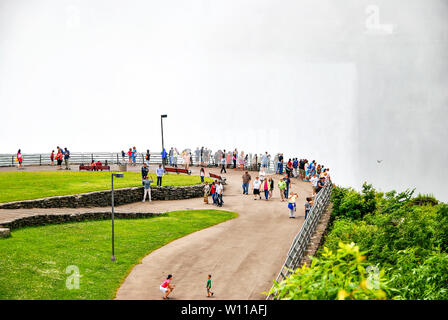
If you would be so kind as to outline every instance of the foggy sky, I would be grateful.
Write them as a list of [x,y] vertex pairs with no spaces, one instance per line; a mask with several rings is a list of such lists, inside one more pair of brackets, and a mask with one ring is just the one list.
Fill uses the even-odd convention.
[[15,153],[19,147],[24,153],[48,152],[57,145],[66,146],[72,151],[119,151],[134,145],[141,151],[148,148],[155,152],[161,149],[160,114],[168,114],[164,127],[166,147],[189,148],[207,146],[214,150],[221,148],[273,153],[283,151],[286,155],[315,159],[332,169],[332,177],[337,183],[358,188],[365,179],[382,190],[414,188],[419,192],[432,193],[442,200],[448,201],[447,171],[445,165],[448,159],[446,126],[448,103],[448,2],[441,0],[381,1],[345,0],[337,1],[251,0],[89,1],[85,0],[45,1],[0,0],[0,153]]

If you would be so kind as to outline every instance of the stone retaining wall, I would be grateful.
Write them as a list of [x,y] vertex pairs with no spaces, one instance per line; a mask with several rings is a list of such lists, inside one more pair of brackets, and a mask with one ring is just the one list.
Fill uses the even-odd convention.
[[[18,218],[11,221],[7,221],[0,223],[0,228],[15,229],[27,226],[39,226],[51,224],[57,224],[69,222],[77,222],[89,220],[100,220],[111,219],[111,211],[107,212],[83,212],[71,214],[46,214],[36,215]],[[123,219],[144,218],[156,216],[161,215],[161,213],[133,212],[125,213],[115,212],[113,217]]]
[[[5,203],[0,204],[0,209],[19,209],[42,208],[57,208],[66,207],[70,208],[93,207],[102,207],[111,206],[111,190],[107,191],[100,191],[73,195],[50,197],[41,199],[21,201]],[[203,185],[194,185],[188,186],[172,187],[168,186],[164,187],[155,187],[151,188],[151,194],[152,200],[174,200],[203,197]],[[119,205],[142,201],[143,197],[143,187],[133,187],[114,190],[114,201],[115,205]]]

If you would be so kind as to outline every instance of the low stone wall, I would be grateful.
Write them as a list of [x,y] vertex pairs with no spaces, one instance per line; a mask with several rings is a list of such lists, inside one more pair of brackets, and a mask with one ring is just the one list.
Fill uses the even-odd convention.
[[[21,201],[5,203],[0,204],[0,209],[19,209],[42,208],[57,208],[66,207],[71,208],[94,207],[102,207],[111,206],[111,190],[107,191],[99,191],[74,195],[51,197],[41,199]],[[164,187],[155,187],[151,188],[151,194],[152,200],[174,200],[203,197],[203,185],[194,185],[188,186],[172,187],[168,186]],[[115,205],[119,205],[142,201],[143,197],[143,187],[133,187],[114,190],[114,201]]]
[[8,228],[4,228],[0,227],[0,238],[6,238],[10,236],[10,229]]
[[[83,212],[71,214],[45,214],[28,216],[15,219],[11,221],[5,221],[0,224],[0,231],[2,228],[11,229],[15,229],[27,226],[39,226],[51,224],[57,224],[69,222],[77,222],[89,220],[102,220],[111,219],[111,211],[107,212]],[[116,212],[114,214],[114,218],[125,219],[146,218],[161,215],[161,213],[133,212],[126,213]]]

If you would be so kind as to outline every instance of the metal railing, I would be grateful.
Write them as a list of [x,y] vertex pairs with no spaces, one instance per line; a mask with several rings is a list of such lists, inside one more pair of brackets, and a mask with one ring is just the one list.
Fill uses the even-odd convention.
[[[95,162],[99,160],[103,163],[107,162],[109,165],[125,163],[129,163],[129,158],[127,154],[123,157],[122,157],[121,153],[105,152],[70,152],[70,164],[89,164],[94,160]],[[50,153],[41,153],[39,154],[23,154],[22,165],[51,165]],[[17,165],[16,156],[15,154],[0,154],[0,167],[15,166]],[[255,162],[255,157],[254,157],[245,162],[244,168],[252,171],[260,169],[261,163],[259,156]],[[150,164],[162,164],[162,159],[161,152],[153,152],[150,157]],[[212,154],[207,161],[209,167],[221,167],[220,161],[215,158]],[[277,167],[273,160],[270,160],[268,164],[267,173],[274,173]],[[138,153],[136,157],[136,164],[142,164],[145,162],[145,157],[146,153]],[[190,165],[199,165],[201,161],[194,154],[191,158]],[[184,164],[183,158],[179,155],[176,163],[179,167]],[[169,165],[169,157],[167,157],[164,164]],[[229,168],[233,167],[233,161],[227,164]],[[239,169],[239,162],[237,159],[237,166]]]
[[[333,188],[331,181],[327,181],[325,186],[317,194],[315,198],[314,203],[306,219],[299,232],[294,239],[290,248],[287,254],[286,260],[281,269],[276,279],[278,284],[299,267],[299,264],[303,258],[310,240],[323,213],[326,209],[329,203],[331,194],[332,186]],[[273,294],[269,294],[267,298],[269,300],[274,298]]]

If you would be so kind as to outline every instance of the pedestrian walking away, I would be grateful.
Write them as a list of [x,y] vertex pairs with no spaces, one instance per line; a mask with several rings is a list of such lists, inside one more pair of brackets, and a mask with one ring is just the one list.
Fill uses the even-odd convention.
[[310,211],[313,204],[312,198],[311,197],[307,197],[306,200],[304,207],[305,205],[305,219],[307,219],[307,217]]
[[161,164],[158,165],[160,166],[156,169],[157,181],[157,186],[162,186],[162,179],[164,175],[164,171]]
[[173,279],[173,277],[170,273],[165,280],[160,286],[160,290],[164,293],[163,298],[164,299],[168,299],[168,295],[174,290],[175,286],[176,285],[172,285],[171,282]]
[[265,199],[268,200],[269,198],[269,185],[270,185],[267,179],[265,179],[265,181],[263,183],[263,188],[265,196]]
[[285,198],[288,198],[289,194],[289,190],[291,185],[291,181],[288,175],[285,175],[284,179],[282,180],[284,180],[286,185],[285,194]]
[[222,165],[220,173],[227,173],[226,170],[225,165],[226,167],[226,159],[224,154],[223,157],[221,159],[221,167]]
[[273,194],[274,186],[274,181],[271,176],[269,179],[269,199],[271,199]]
[[211,276],[209,273],[208,278],[208,279],[206,283],[207,295],[207,297],[209,297],[213,296],[214,293],[211,290]]
[[257,199],[258,196],[260,200],[261,199],[260,190],[261,184],[261,180],[260,182],[258,175],[253,183],[253,188],[254,200],[258,200]]
[[216,204],[216,189],[217,181],[215,180],[210,187],[210,193],[212,197],[213,204]]

